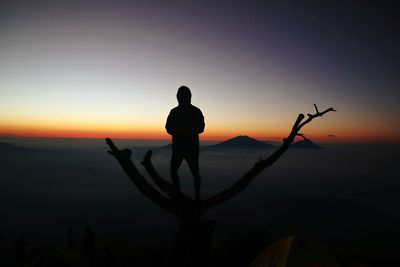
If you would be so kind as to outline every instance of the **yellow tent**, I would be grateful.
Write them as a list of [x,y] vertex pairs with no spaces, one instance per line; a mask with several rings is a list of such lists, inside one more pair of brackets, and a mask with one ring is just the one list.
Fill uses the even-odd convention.
[[293,236],[288,236],[278,240],[265,249],[249,267],[338,267],[340,266],[336,260],[329,254],[324,251],[316,245],[312,245],[303,241],[299,240]]

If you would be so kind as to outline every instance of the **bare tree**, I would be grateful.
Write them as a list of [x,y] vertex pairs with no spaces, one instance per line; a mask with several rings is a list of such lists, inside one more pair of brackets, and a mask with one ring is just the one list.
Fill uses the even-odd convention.
[[267,158],[258,161],[234,183],[231,187],[203,200],[198,201],[191,198],[184,194],[178,192],[172,183],[161,177],[154,167],[151,160],[152,154],[151,150],[148,151],[141,162],[150,177],[157,186],[156,187],[149,183],[136,167],[131,159],[132,151],[128,149],[119,150],[109,137],[106,141],[110,149],[108,152],[116,158],[124,171],[139,191],[149,199],[171,213],[176,216],[180,223],[172,254],[171,262],[171,266],[200,266],[205,254],[211,243],[215,222],[202,220],[202,216],[211,208],[231,199],[243,191],[262,171],[271,166],[281,157],[294,141],[296,136],[305,136],[299,132],[303,127],[317,117],[321,117],[328,112],[335,111],[332,107],[320,112],[315,104],[315,114],[308,114],[306,119],[304,114],[299,114],[287,138],[284,138],[281,146]]

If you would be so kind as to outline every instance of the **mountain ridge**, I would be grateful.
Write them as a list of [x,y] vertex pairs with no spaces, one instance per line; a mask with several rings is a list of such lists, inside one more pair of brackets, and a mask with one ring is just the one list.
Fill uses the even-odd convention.
[[270,149],[274,147],[273,145],[267,143],[253,138],[246,135],[240,135],[227,140],[226,140],[214,145],[207,146],[204,148],[215,149],[248,149],[257,150]]
[[324,148],[320,146],[315,143],[309,139],[304,140],[298,141],[294,143],[289,147],[296,149],[320,149]]

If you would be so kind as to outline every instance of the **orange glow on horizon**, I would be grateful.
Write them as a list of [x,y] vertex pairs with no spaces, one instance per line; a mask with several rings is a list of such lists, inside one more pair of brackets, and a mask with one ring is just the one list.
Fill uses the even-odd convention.
[[[28,117],[5,117],[0,128],[0,136],[9,134],[18,136],[33,137],[76,138],[103,138],[108,137],[112,138],[135,139],[170,140],[172,138],[166,132],[164,128],[164,122],[157,119],[141,122],[122,120],[109,120],[105,121],[95,118],[88,119],[83,117],[76,119],[60,119]],[[400,143],[400,134],[398,128],[389,128],[384,126],[372,128],[367,125],[347,123],[342,125],[340,120],[336,121],[334,116],[330,121],[319,120],[306,126],[300,131],[308,138],[317,142],[330,143]],[[259,140],[268,140],[279,142],[289,134],[293,122],[288,120],[273,122],[262,124],[244,122],[239,122],[237,127],[234,122],[226,121],[215,121],[206,122],[206,128],[204,133],[200,135],[200,140],[205,141],[221,141],[229,139],[239,135],[246,135]]]
[[[110,128],[105,127],[90,129],[87,127],[83,129],[78,129],[70,127],[44,127],[40,128],[30,127],[0,127],[0,135],[7,136],[7,135],[21,137],[37,137],[60,138],[104,138],[106,137],[124,139],[139,139],[162,140],[170,140],[171,136],[159,128],[149,128],[145,129],[139,128],[134,128],[128,129],[120,127]],[[306,137],[314,141],[326,143],[400,143],[400,137],[394,133],[391,135],[386,135],[376,132],[346,132],[344,131],[338,132],[336,136],[329,136],[320,131],[309,130],[310,134],[305,132]],[[289,134],[289,129],[280,131],[276,130],[267,135],[263,132],[257,131],[244,131],[208,130],[204,133],[200,135],[200,140],[205,141],[221,141],[229,139],[239,135],[246,135],[259,140],[267,140],[279,142]]]

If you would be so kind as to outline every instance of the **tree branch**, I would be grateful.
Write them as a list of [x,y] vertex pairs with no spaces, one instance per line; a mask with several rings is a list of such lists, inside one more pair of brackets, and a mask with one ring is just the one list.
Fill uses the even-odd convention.
[[187,200],[191,200],[189,197],[183,194],[178,192],[175,186],[161,177],[154,167],[151,160],[152,155],[152,151],[148,150],[141,163],[145,168],[147,172],[156,185],[160,188],[160,190],[172,198],[184,198]]
[[149,183],[146,180],[140,173],[136,167],[133,163],[130,158],[132,153],[130,149],[119,150],[115,145],[110,138],[106,138],[106,142],[111,150],[107,152],[112,155],[117,159],[119,163],[122,168],[139,191],[148,198],[160,206],[174,214],[178,216],[180,211],[175,202],[164,196]]
[[323,112],[319,112],[317,106],[314,104],[316,110],[316,114],[308,114],[308,118],[304,121],[302,120],[306,117],[302,114],[299,114],[287,138],[283,139],[283,143],[272,155],[265,159],[260,160],[249,170],[234,184],[229,188],[203,201],[203,205],[208,209],[232,198],[247,188],[251,181],[252,182],[255,177],[268,167],[273,165],[284,153],[290,146],[294,141],[295,137],[298,135],[301,128],[313,120],[314,118],[323,116],[325,113],[336,110],[332,108],[327,109]]
[[299,125],[299,130],[305,125],[312,121],[313,119],[317,117],[321,117],[328,112],[332,111],[334,112],[338,111],[337,110],[331,107],[322,112],[319,112],[317,107],[314,103],[314,105],[316,109],[316,113],[314,114],[308,114],[308,118],[304,122]]

